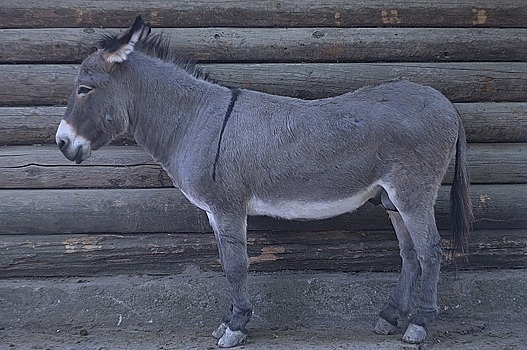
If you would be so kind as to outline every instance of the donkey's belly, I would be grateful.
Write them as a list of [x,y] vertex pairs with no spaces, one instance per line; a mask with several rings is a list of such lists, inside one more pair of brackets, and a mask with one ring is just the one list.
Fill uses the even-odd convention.
[[374,189],[369,189],[346,198],[322,201],[311,200],[313,201],[305,200],[283,199],[266,200],[256,197],[251,198],[248,204],[248,215],[261,215],[284,218],[285,219],[323,219],[333,217],[345,213],[353,211],[363,205],[369,199],[373,197]]

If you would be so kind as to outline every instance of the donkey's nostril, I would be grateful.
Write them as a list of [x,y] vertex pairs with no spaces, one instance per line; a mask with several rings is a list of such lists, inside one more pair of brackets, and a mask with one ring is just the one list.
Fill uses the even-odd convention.
[[58,140],[57,144],[60,150],[63,151],[67,149],[69,145],[69,139],[67,138],[62,138]]

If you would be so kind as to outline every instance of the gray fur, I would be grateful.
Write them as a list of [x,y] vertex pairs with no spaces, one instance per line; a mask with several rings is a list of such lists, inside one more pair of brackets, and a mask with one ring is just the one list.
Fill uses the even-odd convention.
[[[464,132],[459,115],[451,103],[440,93],[432,88],[404,81],[366,87],[343,95],[325,99],[308,101],[240,89],[233,104],[232,90],[197,77],[172,61],[149,56],[160,51],[144,44],[146,53],[138,50],[150,31],[139,17],[129,31],[110,40],[112,44],[94,53],[83,62],[63,120],[57,132],[57,143],[65,156],[80,163],[94,150],[108,143],[118,134],[129,131],[138,143],[162,165],[178,188],[197,206],[206,211],[216,236],[223,269],[229,282],[232,306],[224,320],[227,327],[221,327],[214,334],[221,337],[219,345],[232,346],[243,340],[252,311],[247,292],[247,274],[246,223],[248,215],[270,215],[288,218],[318,219],[351,211],[372,198],[388,209],[400,244],[403,266],[400,278],[390,302],[380,314],[381,318],[394,326],[409,313],[411,296],[420,270],[422,278],[420,303],[411,323],[425,328],[437,315],[437,285],[442,254],[441,241],[435,224],[433,208],[439,186],[452,157],[456,154],[456,174],[452,195],[456,226],[455,236],[465,245],[470,206],[468,198]],[[92,90],[78,95],[80,85],[89,86]],[[388,329],[383,323],[378,329]]]

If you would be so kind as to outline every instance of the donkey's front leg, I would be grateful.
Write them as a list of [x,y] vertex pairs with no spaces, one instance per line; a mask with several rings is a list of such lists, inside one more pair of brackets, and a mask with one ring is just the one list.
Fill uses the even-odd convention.
[[247,282],[247,275],[248,263],[246,237],[246,225],[247,217],[245,213],[241,214],[237,213],[208,213],[209,220],[214,230],[216,237],[222,266],[230,286],[231,306],[229,311],[218,328],[213,334],[214,338],[219,338],[218,345],[221,347],[233,347],[243,342],[247,335],[246,325],[249,321],[252,314],[252,309],[248,299]]

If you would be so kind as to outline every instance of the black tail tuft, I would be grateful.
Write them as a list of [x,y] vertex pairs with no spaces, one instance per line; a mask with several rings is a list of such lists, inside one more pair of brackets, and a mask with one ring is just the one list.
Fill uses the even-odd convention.
[[451,261],[455,264],[460,256],[464,261],[468,261],[468,240],[471,224],[473,217],[471,200],[469,194],[469,176],[467,168],[466,151],[467,148],[465,131],[460,117],[458,137],[456,148],[455,167],[454,178],[450,193],[451,211],[452,220],[451,231],[452,236],[450,254]]

